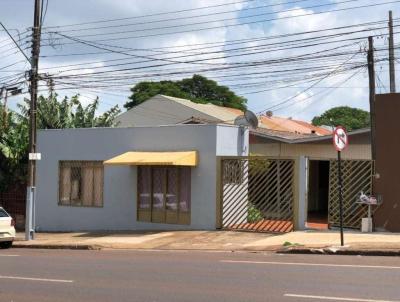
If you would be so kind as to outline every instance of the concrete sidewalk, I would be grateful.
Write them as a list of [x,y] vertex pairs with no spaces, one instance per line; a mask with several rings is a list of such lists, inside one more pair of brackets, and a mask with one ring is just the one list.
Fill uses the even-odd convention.
[[[148,249],[171,250],[209,250],[232,251],[268,251],[291,252],[308,252],[312,253],[335,252],[340,243],[339,231],[299,231],[282,234],[275,234],[223,231],[161,231],[159,232],[139,232],[67,233],[36,233],[36,240],[28,242],[23,240],[23,234],[19,233],[17,239],[14,243],[14,247],[39,248],[104,249]],[[367,234],[347,231],[344,236],[346,246],[343,250],[353,253],[360,251],[373,253],[382,252],[400,255],[400,234],[388,233],[375,233]]]

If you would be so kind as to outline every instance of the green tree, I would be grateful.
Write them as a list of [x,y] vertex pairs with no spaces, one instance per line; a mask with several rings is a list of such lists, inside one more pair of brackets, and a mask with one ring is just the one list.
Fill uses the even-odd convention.
[[247,101],[245,98],[238,96],[227,87],[219,85],[214,81],[200,75],[193,75],[193,77],[176,81],[144,82],[137,83],[131,90],[132,94],[129,98],[130,100],[123,106],[129,110],[157,94],[162,94],[174,97],[183,98],[199,103],[212,103],[217,105],[245,110]]
[[[26,177],[26,167],[28,155],[29,119],[29,101],[25,99],[23,104],[18,104],[19,113],[10,110],[6,116],[4,109],[0,104],[0,190],[4,189],[10,184],[24,181]],[[99,104],[98,98],[86,106],[82,105],[79,99],[79,94],[70,98],[65,97],[62,101],[58,101],[56,94],[52,94],[48,98],[40,96],[37,103],[37,129],[44,129],[78,128],[99,127],[109,127],[113,126],[115,117],[121,112],[117,105],[100,115],[96,115]]]
[[312,124],[316,126],[326,125],[335,127],[339,125],[343,126],[349,131],[369,127],[370,121],[369,112],[357,108],[353,108],[346,106],[342,106],[329,109],[320,116],[315,116],[312,120]]
[[28,127],[27,123],[21,123],[16,113],[10,111],[6,114],[3,107],[0,104],[0,191],[8,187],[9,184],[14,184],[24,182],[24,175],[26,175],[27,152],[28,146]]
[[[47,98],[40,96],[37,103],[37,129],[51,129],[74,128],[107,127],[113,126],[115,117],[121,112],[117,105],[100,115],[96,116],[99,105],[98,97],[91,103],[86,106],[83,106],[79,99],[79,95],[76,95],[70,98],[65,97],[62,101],[58,101],[57,94],[55,94]],[[29,115],[29,100],[25,100],[23,104],[18,105],[20,111],[19,120],[23,123],[28,123]]]

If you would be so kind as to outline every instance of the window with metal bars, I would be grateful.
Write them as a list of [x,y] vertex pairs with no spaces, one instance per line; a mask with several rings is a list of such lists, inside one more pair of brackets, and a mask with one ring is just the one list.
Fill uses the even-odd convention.
[[59,161],[59,205],[66,206],[103,207],[103,182],[104,170],[102,161]]
[[184,224],[190,224],[190,218],[191,172],[190,167],[167,167],[145,166],[138,166],[138,184],[137,208],[138,212],[137,219],[140,221],[159,223]]

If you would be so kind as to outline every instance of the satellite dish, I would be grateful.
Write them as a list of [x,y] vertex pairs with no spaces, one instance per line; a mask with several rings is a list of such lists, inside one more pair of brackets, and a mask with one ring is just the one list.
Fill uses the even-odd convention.
[[235,117],[234,123],[235,125],[240,126],[248,126],[248,123],[244,115],[240,116],[239,115],[236,119]]
[[245,115],[239,116],[234,120],[234,124],[238,126],[248,126],[254,129],[258,127],[258,119],[257,117],[252,111],[246,110],[244,114]]
[[247,110],[245,112],[245,117],[251,127],[255,129],[256,128],[258,127],[258,120],[257,116],[251,111]]

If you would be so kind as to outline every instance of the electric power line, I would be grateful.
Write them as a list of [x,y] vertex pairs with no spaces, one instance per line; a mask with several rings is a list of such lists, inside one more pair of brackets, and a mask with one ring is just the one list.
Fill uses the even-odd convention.
[[[252,24],[280,20],[295,18],[314,15],[318,15],[332,12],[349,11],[347,10],[359,9],[378,6],[386,5],[400,2],[399,0],[395,1],[384,2],[352,7],[338,9],[334,9],[325,11],[302,14],[291,16],[286,16],[275,18],[267,19],[256,21],[247,22],[236,24],[229,24],[221,26],[215,26],[203,28],[199,28],[190,30],[177,31],[173,32],[149,34],[136,36],[117,38],[109,38],[107,39],[93,40],[89,42],[97,42],[112,41],[128,39],[145,38],[182,33],[193,32],[222,28],[226,28],[231,27]],[[61,45],[75,44],[78,42],[65,42]],[[85,37],[85,35],[78,35],[70,37],[74,38],[78,38]],[[54,30],[53,34],[58,34],[60,33]],[[103,35],[101,32],[95,35]],[[189,23],[184,26],[190,25]],[[149,30],[155,30],[154,29],[147,29]],[[182,28],[182,25],[178,26]],[[113,32],[109,34],[114,34]],[[168,28],[164,27],[163,29]],[[210,23],[209,21],[206,23]]]

